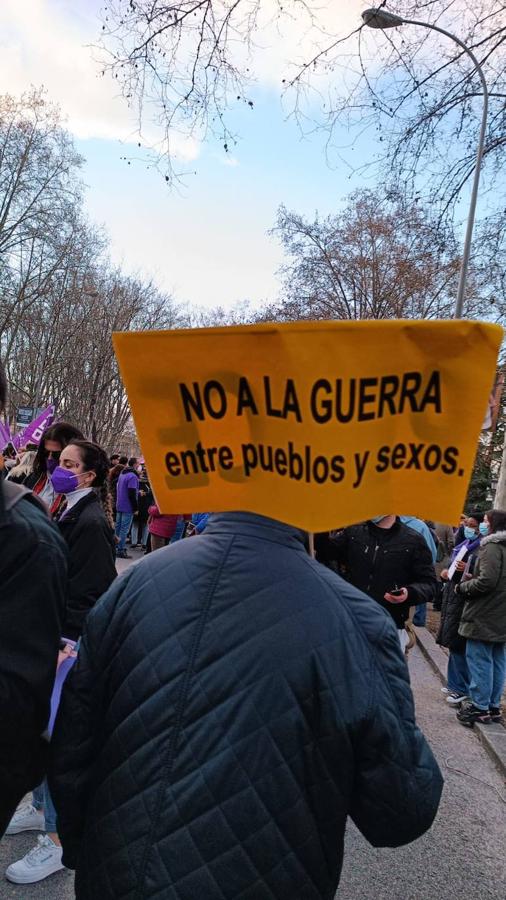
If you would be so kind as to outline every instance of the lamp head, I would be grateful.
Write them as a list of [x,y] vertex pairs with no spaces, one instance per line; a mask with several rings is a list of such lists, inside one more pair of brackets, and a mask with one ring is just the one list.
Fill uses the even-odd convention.
[[365,25],[371,28],[384,30],[390,28],[401,26],[405,22],[402,18],[382,8],[371,8],[366,10],[362,14],[362,18]]

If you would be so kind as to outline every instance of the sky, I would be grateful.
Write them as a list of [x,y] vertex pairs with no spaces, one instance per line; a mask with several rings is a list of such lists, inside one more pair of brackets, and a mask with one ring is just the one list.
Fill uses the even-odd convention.
[[[303,58],[306,50],[296,24],[284,35],[268,29],[256,63],[259,79],[253,93],[254,109],[239,103],[230,120],[241,141],[226,154],[219,140],[182,141],[178,147],[182,165],[189,173],[182,184],[169,190],[161,172],[138,159],[136,121],[112,80],[102,79],[96,52],[91,48],[100,35],[99,0],[2,0],[0,7],[0,91],[18,95],[32,85],[45,85],[49,98],[59,104],[78,149],[86,160],[81,174],[86,184],[86,206],[91,218],[108,232],[112,258],[130,272],[152,277],[162,289],[172,293],[178,301],[197,306],[229,308],[246,299],[256,305],[277,297],[283,254],[278,241],[270,234],[280,204],[311,217],[336,211],[353,188],[369,186],[364,175],[353,174],[355,168],[375,156],[374,136],[366,135],[356,142],[345,131],[337,137],[343,153],[330,167],[326,162],[324,134],[315,134],[305,140],[281,100],[281,79],[288,59]],[[362,2],[346,0],[342,29],[358,25]],[[332,18],[340,5],[331,0],[326,13]],[[129,166],[122,156],[132,158]]]

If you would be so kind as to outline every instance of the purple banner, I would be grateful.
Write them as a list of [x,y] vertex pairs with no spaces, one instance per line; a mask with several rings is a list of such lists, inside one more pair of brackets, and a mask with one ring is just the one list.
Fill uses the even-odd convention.
[[4,449],[9,442],[11,442],[12,438],[9,425],[4,423],[0,422],[0,451]]
[[35,419],[11,440],[17,450],[29,443],[38,444],[44,431],[53,421],[55,414],[55,408],[52,403]]

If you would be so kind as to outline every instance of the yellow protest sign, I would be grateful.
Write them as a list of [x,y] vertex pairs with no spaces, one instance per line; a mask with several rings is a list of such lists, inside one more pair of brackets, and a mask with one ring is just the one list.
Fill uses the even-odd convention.
[[463,506],[496,365],[503,330],[497,326],[467,321],[422,322],[404,321],[371,321],[270,324],[240,327],[115,334],[114,345],[155,496],[162,513],[241,510],[259,513],[313,531],[327,530],[382,514],[407,514],[456,523]]

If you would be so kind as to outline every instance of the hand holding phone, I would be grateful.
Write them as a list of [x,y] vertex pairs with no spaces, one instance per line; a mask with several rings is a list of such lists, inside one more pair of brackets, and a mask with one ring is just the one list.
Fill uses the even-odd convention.
[[399,589],[395,588],[389,592],[385,593],[384,598],[388,603],[397,604],[405,602],[408,598],[408,592],[406,588]]

